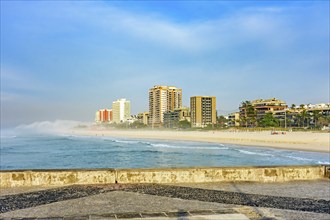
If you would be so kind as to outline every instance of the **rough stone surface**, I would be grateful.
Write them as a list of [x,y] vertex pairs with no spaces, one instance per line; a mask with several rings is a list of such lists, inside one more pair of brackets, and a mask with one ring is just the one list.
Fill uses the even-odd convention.
[[[325,188],[327,180],[320,181],[302,181],[282,183],[277,188],[275,183],[235,183],[231,186],[226,183],[215,183],[206,185],[200,184],[184,185],[180,187],[176,186],[149,184],[137,185],[133,184],[125,185],[117,184],[62,187],[38,191],[34,188],[17,189],[17,194],[11,189],[6,196],[0,196],[0,207],[7,203],[1,199],[18,196],[26,199],[24,204],[33,204],[26,208],[22,209],[14,198],[11,206],[17,206],[15,210],[0,213],[0,219],[18,219],[35,218],[62,219],[115,219],[116,215],[127,216],[127,214],[140,215],[147,213],[154,215],[160,214],[166,216],[164,213],[188,213],[192,215],[205,214],[207,217],[210,210],[214,213],[214,220],[217,215],[232,217],[246,216],[253,220],[270,219],[274,220],[287,219],[330,219],[330,214],[323,208],[325,203],[329,209],[329,199],[322,199],[322,193],[327,192]],[[307,198],[300,190],[309,185],[310,192],[319,192]],[[240,204],[232,204],[231,197],[234,197]],[[187,220],[187,216],[178,216],[173,219],[183,219]],[[281,191],[285,196],[277,196],[276,191]],[[308,211],[304,211],[304,204],[308,207]],[[296,197],[288,196],[297,193]],[[223,186],[220,184],[227,184],[227,188]],[[49,198],[52,203],[46,203]],[[247,202],[247,205],[238,205]],[[268,193],[273,190],[275,194]],[[165,216],[163,220],[170,218]],[[73,195],[79,197],[69,197]],[[257,204],[263,206],[253,206]]]
[[34,170],[0,171],[0,187],[11,187],[34,186],[47,186],[45,187],[54,186],[61,186],[77,184],[104,184],[115,183],[116,173],[115,169],[98,169],[96,170]]
[[234,208],[230,205],[205,202],[188,200],[188,201],[180,199],[148,195],[130,192],[117,191],[109,192],[91,196],[68,200],[33,207],[24,209],[17,209],[17,210],[0,214],[0,218],[10,217],[13,218],[30,218],[37,217],[41,218],[50,217],[69,217],[95,215],[109,215],[117,213],[137,213],[164,212],[168,212],[198,210],[216,209]]
[[295,181],[276,183],[270,183],[248,182],[234,182],[200,183],[194,183],[168,184],[171,185],[187,187],[215,190],[238,192],[252,194],[260,194],[272,196],[292,197],[303,198],[319,199],[330,200],[330,179],[324,178],[325,179],[306,181]]
[[261,182],[278,182],[298,180],[313,180],[325,177],[325,166],[285,166],[263,167],[205,167],[195,168],[141,169],[106,169],[84,170],[33,170],[11,171],[0,171],[0,187],[42,186],[61,186],[77,184],[104,184],[121,183],[125,184],[130,183],[158,183],[162,184],[169,183],[187,183],[216,182],[248,181]]
[[138,185],[131,188],[125,189],[125,191],[137,192],[146,194],[177,198],[189,200],[195,200],[209,202],[213,202],[227,204],[232,204],[249,206],[256,207],[266,207],[273,208],[294,210],[314,212],[319,213],[325,213],[330,214],[330,200],[317,199],[299,198],[287,197],[269,196],[265,195],[249,194],[237,192],[222,191],[216,190],[210,190],[195,188],[175,186],[163,185]]

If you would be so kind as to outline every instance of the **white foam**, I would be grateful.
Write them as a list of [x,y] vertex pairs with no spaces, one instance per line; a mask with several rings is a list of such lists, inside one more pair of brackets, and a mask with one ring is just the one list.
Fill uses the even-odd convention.
[[250,155],[254,155],[267,156],[273,156],[275,155],[265,153],[261,153],[248,151],[244,150],[237,150],[241,153]]
[[186,146],[179,146],[164,144],[149,144],[153,147],[164,148],[183,149],[190,149],[192,150],[196,149],[211,150],[226,150],[230,148],[226,147],[198,147],[194,146],[190,147]]
[[141,142],[137,141],[125,140],[113,140],[114,142],[118,143],[133,144],[137,144]]
[[285,156],[285,157],[296,160],[301,161],[315,161],[312,159],[305,158],[294,156]]

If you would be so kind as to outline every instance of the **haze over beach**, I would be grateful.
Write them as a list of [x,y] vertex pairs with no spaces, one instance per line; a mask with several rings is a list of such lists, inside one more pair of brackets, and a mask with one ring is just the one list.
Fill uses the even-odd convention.
[[187,1],[173,2],[144,1],[134,2],[91,1],[1,1],[1,129],[11,128],[23,124],[31,124],[37,121],[72,120],[93,122],[95,109],[110,107],[113,100],[124,97],[131,101],[132,115],[148,110],[148,89],[155,85],[174,85],[183,89],[183,106],[189,106],[189,97],[196,95],[211,95],[217,97],[217,110],[219,115],[237,111],[240,103],[245,100],[275,97],[285,101],[289,104],[329,103],[329,1],[291,1],[287,2],[267,1],[258,2],[234,1],[191,2]]

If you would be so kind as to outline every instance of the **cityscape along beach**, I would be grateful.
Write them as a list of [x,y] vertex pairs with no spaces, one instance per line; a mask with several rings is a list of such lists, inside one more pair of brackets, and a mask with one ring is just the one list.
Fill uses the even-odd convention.
[[[194,96],[190,97],[190,106],[185,108],[182,104],[183,97],[182,89],[174,86],[161,86],[157,85],[149,90],[149,111],[142,112],[135,115],[131,115],[131,102],[123,98],[112,103],[112,109],[106,108],[96,111],[95,117],[95,121],[97,125],[101,126],[123,128],[162,128],[177,129],[200,128],[206,128],[210,129],[235,127],[256,128],[254,127],[285,129],[299,129],[330,130],[330,103],[310,104],[302,104],[298,105],[292,104],[290,108],[285,101],[274,98],[266,99],[258,99],[250,101],[242,101],[239,105],[239,111],[230,113],[226,115],[218,115],[217,109],[216,96]],[[278,134],[275,130],[273,134]]]

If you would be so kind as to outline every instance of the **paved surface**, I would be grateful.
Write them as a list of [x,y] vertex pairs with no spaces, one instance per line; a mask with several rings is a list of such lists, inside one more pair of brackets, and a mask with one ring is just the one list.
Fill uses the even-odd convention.
[[330,180],[326,179],[315,181],[302,181],[282,183],[212,183],[165,185],[121,185],[75,186],[52,188],[39,188],[37,187],[0,189],[0,219],[7,219],[18,218],[43,219],[152,219],[163,220],[183,219],[187,220],[208,219],[305,219],[330,219]]

